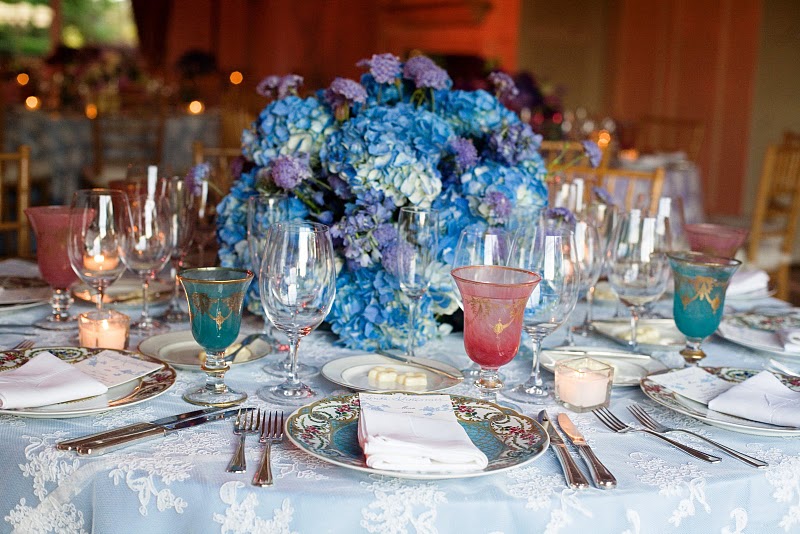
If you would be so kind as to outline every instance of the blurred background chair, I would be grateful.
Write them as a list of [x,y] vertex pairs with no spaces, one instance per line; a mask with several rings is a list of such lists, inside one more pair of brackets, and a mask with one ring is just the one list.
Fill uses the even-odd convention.
[[0,247],[0,255],[7,257],[31,257],[30,229],[24,210],[30,206],[30,147],[21,144],[17,152],[0,153],[0,234],[2,234],[2,247]]
[[790,266],[795,235],[800,214],[800,144],[789,145],[785,144],[769,145],[765,154],[756,199],[747,251],[748,261],[756,267],[768,272],[776,286],[777,298],[788,300],[790,288]]
[[702,144],[704,133],[704,124],[698,120],[655,116],[645,116],[637,122],[634,141],[634,146],[641,154],[650,153],[657,153],[684,152],[690,161],[697,161]]

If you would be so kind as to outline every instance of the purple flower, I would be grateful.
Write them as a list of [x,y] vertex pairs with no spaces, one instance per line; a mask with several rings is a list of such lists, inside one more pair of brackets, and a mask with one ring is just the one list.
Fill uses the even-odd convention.
[[589,140],[583,140],[582,143],[584,150],[585,155],[588,157],[591,167],[597,168],[601,162],[603,154],[601,150],[597,144],[593,141]]
[[519,92],[513,79],[508,74],[498,71],[490,73],[488,77],[489,82],[493,85],[496,97],[500,100],[509,100],[518,96]]
[[336,196],[346,200],[352,198],[352,194],[346,181],[339,176],[335,174],[330,174],[327,178],[328,183]]
[[489,156],[500,164],[514,166],[523,161],[534,159],[542,140],[542,136],[534,133],[529,124],[515,123],[491,132],[486,150]]
[[324,96],[326,101],[335,109],[343,105],[352,105],[355,103],[365,103],[367,98],[367,92],[361,84],[350,79],[337,77],[325,91]]
[[478,153],[471,139],[457,137],[450,142],[450,148],[454,155],[455,163],[460,174],[474,167],[478,162]]
[[260,81],[256,88],[256,92],[260,95],[271,99],[274,95],[274,93],[277,88],[280,81],[280,77],[276,75],[269,75]]
[[415,56],[407,61],[403,68],[403,77],[412,80],[415,84],[417,88],[446,89],[450,81],[449,76],[446,71],[438,66],[429,58],[425,56]]
[[392,83],[401,75],[401,63],[398,57],[389,53],[383,54],[375,54],[369,59],[363,59],[358,62],[356,66],[363,67],[368,67],[371,74],[377,83],[385,84]]
[[484,199],[485,202],[490,209],[493,218],[501,221],[506,219],[511,215],[513,207],[512,204],[506,195],[497,191],[488,192]]
[[558,207],[556,208],[551,208],[547,209],[544,213],[544,218],[547,219],[566,223],[573,226],[576,222],[575,216],[573,214],[569,209],[562,207]]
[[301,76],[293,74],[283,76],[271,75],[266,77],[257,85],[256,90],[258,94],[268,98],[277,98],[281,99],[291,94],[297,94],[299,88],[302,84],[304,80]]
[[230,161],[229,168],[231,175],[232,179],[235,181],[239,180],[244,169],[245,165],[248,161],[241,155],[240,155]]
[[398,237],[398,233],[396,227],[390,223],[382,223],[373,232],[373,237],[378,244],[378,248],[382,250],[395,242]]
[[308,162],[300,158],[289,155],[276,157],[272,162],[270,168],[271,177],[276,186],[291,192],[302,182],[307,179],[311,178],[312,174]]
[[615,205],[614,199],[610,193],[605,189],[595,185],[592,189],[593,194],[599,201],[603,203],[611,206]]
[[189,190],[194,196],[201,196],[203,189],[202,183],[208,181],[211,170],[210,164],[207,162],[203,162],[192,167],[185,177],[185,180]]

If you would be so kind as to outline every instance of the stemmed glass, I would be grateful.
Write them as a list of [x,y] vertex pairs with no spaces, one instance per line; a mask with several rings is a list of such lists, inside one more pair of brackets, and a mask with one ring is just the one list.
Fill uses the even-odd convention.
[[[607,265],[607,255],[609,247],[618,218],[618,212],[616,207],[611,204],[598,202],[587,205],[585,212],[585,220],[596,229],[599,241],[601,255],[600,276],[602,276],[604,270]],[[575,328],[574,332],[585,337],[590,333],[593,320],[593,304],[598,278],[593,284],[586,289],[586,296],[587,310],[585,318],[582,324]]]
[[105,189],[76,190],[71,205],[68,238],[68,253],[71,266],[80,279],[98,293],[97,310],[103,311],[105,290],[121,276],[125,269],[120,252],[123,237],[129,228],[131,221],[127,195],[121,191]]
[[131,325],[131,329],[142,332],[153,333],[162,331],[168,328],[166,324],[151,317],[149,313],[149,283],[166,264],[171,256],[173,243],[170,205],[168,199],[163,193],[147,194],[135,197],[131,200],[130,209],[132,224],[124,234],[121,243],[122,260],[129,269],[141,278],[142,284],[143,307],[140,319]]
[[[461,231],[454,253],[451,265],[452,269],[465,266],[493,265],[502,266],[506,265],[512,242],[512,235],[505,229],[496,227],[468,226]],[[479,374],[481,368],[473,361],[471,366],[461,371],[465,378],[476,378]],[[455,279],[453,279],[455,297],[459,306],[463,310],[463,303],[460,292],[455,284]]]
[[184,400],[194,404],[214,406],[229,406],[241,403],[247,398],[247,394],[230,389],[224,382],[224,376],[230,365],[224,358],[224,352],[236,339],[240,330],[243,303],[245,293],[253,277],[252,271],[219,267],[186,269],[177,275],[186,292],[189,308],[192,334],[195,340],[207,353],[201,368],[207,373],[206,381],[201,385],[186,392],[183,396]]
[[421,299],[427,291],[431,281],[430,267],[437,253],[438,241],[438,215],[437,211],[416,207],[401,207],[398,222],[398,236],[399,244],[397,256],[398,262],[398,277],[401,290],[410,300],[408,324],[406,355],[412,358],[415,354],[416,334],[416,319]]
[[70,208],[66,206],[42,206],[25,208],[25,213],[34,231],[36,238],[38,266],[43,278],[52,288],[51,306],[53,311],[47,318],[37,321],[35,325],[45,329],[56,330],[65,330],[77,328],[77,319],[69,314],[69,308],[72,302],[69,292],[69,287],[77,278],[70,264],[67,248],[70,217]]
[[568,319],[577,302],[580,273],[576,255],[573,226],[569,221],[550,217],[546,214],[539,218],[538,225],[519,229],[510,254],[509,266],[530,270],[540,274],[541,280],[533,291],[524,308],[523,327],[532,340],[533,355],[531,376],[525,382],[503,393],[509,398],[523,402],[535,402],[548,395],[540,375],[540,353],[543,339],[555,330]]
[[[594,288],[600,276],[603,265],[603,250],[597,230],[594,225],[590,224],[583,220],[578,220],[575,225],[575,255],[577,262],[579,275],[578,286],[579,294],[586,294],[588,299],[589,292]],[[581,326],[567,329],[567,345],[575,345],[573,331],[583,331]]]
[[630,350],[634,352],[638,350],[637,333],[638,320],[646,304],[657,301],[665,291],[669,275],[669,264],[666,254],[670,249],[668,232],[657,232],[657,218],[644,216],[640,210],[634,209],[622,217],[612,241],[609,256],[609,282],[623,304],[629,307],[631,314],[631,329],[629,345]]
[[168,199],[171,233],[171,277],[174,281],[173,294],[167,309],[160,317],[168,323],[185,323],[189,318],[188,313],[183,311],[180,305],[181,284],[177,277],[178,272],[183,269],[184,263],[189,250],[197,221],[198,207],[198,197],[194,195],[183,178],[176,176],[164,181],[164,193]]
[[323,224],[300,221],[285,221],[269,225],[259,278],[259,292],[264,311],[273,325],[287,335],[290,342],[291,374],[282,384],[260,388],[258,396],[265,400],[287,404],[302,403],[316,396],[316,392],[300,381],[298,369],[298,347],[301,338],[307,335],[324,320],[332,306],[336,290],[336,273],[333,249],[329,228]]

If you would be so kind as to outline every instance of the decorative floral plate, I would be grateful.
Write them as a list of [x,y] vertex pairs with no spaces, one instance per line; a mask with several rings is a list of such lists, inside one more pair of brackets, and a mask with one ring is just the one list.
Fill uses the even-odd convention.
[[[643,392],[651,399],[667,408],[714,426],[742,433],[766,436],[800,436],[800,428],[778,426],[742,418],[710,410],[706,405],[689,399],[672,391],[668,388],[657,384],[648,378],[643,378],[640,385]],[[704,367],[705,370],[726,381],[738,383],[757,374],[762,370],[721,367]],[[774,373],[788,388],[800,392],[800,378],[796,378]]]
[[722,338],[746,347],[778,354],[800,356],[798,353],[786,351],[776,332],[782,329],[800,329],[800,308],[776,308],[772,309],[762,309],[757,312],[742,313],[724,316],[716,333]]
[[451,395],[452,404],[456,417],[472,441],[490,460],[485,470],[462,473],[437,473],[389,471],[376,469],[367,466],[357,438],[358,417],[360,410],[358,394],[326,398],[299,409],[290,416],[286,423],[286,432],[290,440],[301,449],[315,457],[339,466],[368,473],[415,479],[442,479],[484,476],[521,466],[533,461],[545,452],[549,444],[547,433],[536,421],[511,409],[502,407],[493,403],[463,396]]
[[[89,415],[134,405],[156,397],[164,393],[175,383],[176,373],[174,369],[158,359],[135,352],[117,351],[129,357],[161,364],[161,368],[140,378],[111,388],[105,394],[74,401],[32,408],[0,409],[0,414],[7,414],[38,418],[67,418]],[[39,353],[47,351],[68,363],[76,363],[107,349],[95,349],[76,347],[38,347],[33,349],[0,351],[0,372],[14,369],[24,364]]]

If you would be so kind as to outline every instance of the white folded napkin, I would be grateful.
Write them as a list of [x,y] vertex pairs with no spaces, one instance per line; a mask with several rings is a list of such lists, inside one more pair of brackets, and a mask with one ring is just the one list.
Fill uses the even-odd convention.
[[449,395],[407,395],[401,394],[387,395],[359,393],[361,411],[359,419],[358,438],[366,457],[366,464],[374,469],[439,473],[444,472],[464,472],[482,470],[488,465],[488,458],[471,441],[466,432],[456,420]]
[[783,329],[776,332],[776,333],[783,347],[784,351],[791,353],[800,353],[800,329]]
[[727,297],[733,297],[759,291],[766,292],[768,288],[769,276],[765,271],[756,269],[757,270],[746,270],[735,272],[730,281],[726,294]]
[[108,389],[104,384],[84,374],[76,367],[61,360],[49,352],[41,352],[18,368],[0,373],[0,408],[4,409],[37,407],[104,394]]
[[716,411],[752,420],[781,426],[800,427],[800,392],[796,392],[789,389],[784,385],[771,373],[767,371],[763,371],[733,387],[711,400],[708,404],[709,408]]

